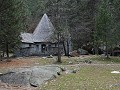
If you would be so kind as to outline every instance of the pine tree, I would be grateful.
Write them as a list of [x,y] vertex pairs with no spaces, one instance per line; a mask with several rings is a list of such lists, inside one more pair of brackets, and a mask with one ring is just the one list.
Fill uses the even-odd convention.
[[13,52],[15,48],[16,49],[19,45],[20,41],[20,32],[23,30],[25,30],[26,26],[25,22],[27,13],[25,9],[26,9],[25,6],[26,5],[25,2],[27,0],[5,0],[7,1],[2,0],[4,1],[0,4],[2,4],[0,10],[1,8],[0,15],[0,40],[1,49],[4,53],[5,51],[8,58],[9,56],[9,52]]
[[106,46],[106,51],[107,59],[109,57],[108,54],[108,49],[110,42],[111,38],[113,38],[111,35],[111,33],[114,28],[113,21],[114,21],[113,14],[112,14],[109,0],[101,0],[100,6],[99,7],[98,12],[96,16],[96,27],[95,38],[97,39],[95,39],[97,43],[97,44],[101,45],[102,44],[104,46]]

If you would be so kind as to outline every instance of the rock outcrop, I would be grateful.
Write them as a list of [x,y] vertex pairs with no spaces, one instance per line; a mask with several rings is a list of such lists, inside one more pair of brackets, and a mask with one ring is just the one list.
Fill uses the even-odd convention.
[[53,79],[58,76],[58,72],[60,76],[61,70],[62,69],[57,66],[34,66],[36,67],[25,68],[21,68],[10,70],[8,73],[2,74],[0,76],[1,83],[2,82],[10,84],[13,84],[23,86],[30,85],[36,87],[40,86],[40,85],[46,81]]

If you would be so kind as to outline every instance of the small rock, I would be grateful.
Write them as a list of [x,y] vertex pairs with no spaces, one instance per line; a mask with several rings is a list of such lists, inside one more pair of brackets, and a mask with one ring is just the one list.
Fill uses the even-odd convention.
[[83,62],[90,64],[93,62],[90,60],[86,60]]
[[61,73],[59,72],[57,72],[57,75],[61,75]]
[[112,86],[120,86],[120,84],[115,84]]
[[93,62],[91,60],[87,63],[91,64]]
[[117,86],[120,86],[120,84],[114,84],[109,87]]
[[66,70],[65,73],[67,74],[76,73],[76,70]]
[[51,55],[49,56],[46,57],[48,58],[53,58],[53,56]]
[[74,68],[73,73],[76,73],[78,71],[75,69]]
[[65,73],[68,74],[72,73],[72,70],[66,70]]
[[116,74],[120,74],[120,72],[118,71],[113,71],[110,73]]
[[44,59],[46,59],[46,57],[41,57]]
[[72,60],[71,62],[70,60],[69,64],[73,64]]
[[101,58],[102,56],[104,59],[105,55],[106,54],[101,54]]
[[66,71],[66,68],[64,67],[59,68],[63,71]]

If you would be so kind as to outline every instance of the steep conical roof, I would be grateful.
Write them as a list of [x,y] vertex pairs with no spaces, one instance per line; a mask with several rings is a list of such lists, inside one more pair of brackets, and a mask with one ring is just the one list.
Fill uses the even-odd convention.
[[54,28],[50,20],[47,15],[48,14],[44,14],[41,20],[33,33],[34,42],[44,42],[49,41],[52,34],[54,30]]

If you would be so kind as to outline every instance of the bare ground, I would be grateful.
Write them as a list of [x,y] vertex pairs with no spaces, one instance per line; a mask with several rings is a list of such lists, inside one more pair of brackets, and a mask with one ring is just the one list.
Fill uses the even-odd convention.
[[[11,59],[11,61],[10,62],[4,61],[0,62],[0,73],[4,73],[5,71],[5,70],[13,68],[19,68],[23,67],[21,68],[34,66],[39,63],[41,62],[39,62],[40,58],[41,57],[28,57],[26,58],[19,58]],[[26,86],[22,87],[24,86],[11,85],[0,82],[0,90],[35,90],[37,89],[30,86]],[[111,66],[118,65],[119,67],[120,64],[104,64],[96,63],[90,64],[83,63],[79,64],[71,65],[72,66],[80,65],[81,67],[81,65],[84,66],[88,65],[87,66],[89,65],[96,66]],[[78,57],[75,58],[79,59],[84,59],[91,58],[91,56],[82,56]]]
[[38,57],[28,57],[26,58],[21,58],[9,59],[11,60],[7,62],[6,60],[0,62],[0,69],[5,68],[17,68],[24,67],[31,66],[38,62],[37,58],[38,60]]
[[[6,70],[14,68],[19,68],[23,67],[21,68],[28,67],[36,65],[34,64],[38,62],[38,59],[37,61],[38,57],[32,57],[30,58],[19,58],[11,59],[10,62],[8,62],[5,60],[0,62],[0,73],[2,73],[6,72]],[[35,90],[36,88],[29,86],[25,86],[11,85],[4,83],[0,82],[0,90]]]

